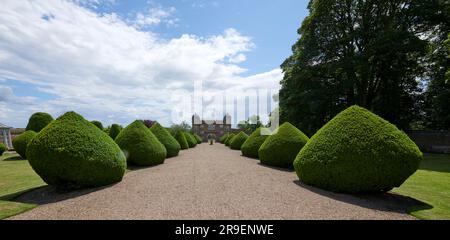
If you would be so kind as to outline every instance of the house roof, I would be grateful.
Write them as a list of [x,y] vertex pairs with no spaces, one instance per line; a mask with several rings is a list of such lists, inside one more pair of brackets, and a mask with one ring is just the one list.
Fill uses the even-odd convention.
[[0,129],[10,129],[13,127],[10,127],[4,124],[0,123]]

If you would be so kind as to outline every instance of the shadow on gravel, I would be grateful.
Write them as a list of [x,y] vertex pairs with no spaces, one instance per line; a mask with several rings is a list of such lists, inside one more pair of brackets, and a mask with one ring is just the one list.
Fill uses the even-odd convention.
[[258,165],[268,168],[274,169],[280,171],[289,172],[293,172],[296,170],[293,168],[284,168],[272,166],[260,163],[258,163]]
[[44,204],[53,203],[74,198],[91,193],[97,191],[113,186],[118,183],[109,185],[95,188],[90,188],[75,190],[64,190],[58,189],[52,186],[46,186],[40,187],[22,194],[13,200],[15,202],[35,204],[41,205]]
[[389,192],[385,193],[373,194],[352,194],[336,193],[324,190],[304,184],[298,180],[295,180],[294,183],[303,188],[320,195],[331,198],[335,200],[343,202],[360,206],[365,208],[383,211],[395,212],[400,213],[407,213],[411,211],[411,209],[418,210],[422,210],[434,208],[432,206],[426,203],[420,201],[413,198]]

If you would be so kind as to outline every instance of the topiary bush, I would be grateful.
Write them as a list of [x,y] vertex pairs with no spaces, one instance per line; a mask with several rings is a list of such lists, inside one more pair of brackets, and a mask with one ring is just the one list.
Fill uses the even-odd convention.
[[95,125],[95,126],[101,130],[105,129],[103,128],[103,124],[99,121],[93,120],[95,121],[91,121],[91,123]]
[[225,142],[229,135],[229,133],[227,133],[225,134],[219,138],[219,142],[223,144],[225,144]]
[[167,130],[158,123],[154,123],[150,129],[152,132],[165,147],[167,152],[167,157],[173,157],[178,155],[181,148],[180,144],[177,141]]
[[273,166],[288,168],[293,168],[293,162],[299,152],[309,139],[306,135],[290,123],[286,122],[279,127],[274,134],[270,135],[264,142],[261,146],[258,151],[258,155],[261,163]]
[[50,114],[42,112],[36,112],[38,113],[34,113],[30,118],[26,127],[26,131],[33,130],[31,131],[39,132],[50,123],[54,120],[52,116]]
[[240,150],[243,143],[247,140],[248,136],[248,135],[243,132],[240,132],[231,140],[230,144],[229,144],[231,149],[236,150]]
[[418,168],[423,156],[416,144],[403,132],[387,121],[365,109],[357,106],[352,106],[337,115],[317,132],[300,152],[296,158],[294,166],[299,179],[304,183],[332,191],[353,193],[360,192],[384,192],[401,185]]
[[229,144],[232,139],[235,135],[234,133],[230,133],[225,141],[225,145],[228,146],[229,146]]
[[199,135],[195,134],[193,134],[193,135],[197,141],[197,144],[201,144],[202,143],[202,139]]
[[167,152],[164,146],[150,130],[146,127],[142,121],[136,120],[121,131],[115,140],[124,153],[127,158],[128,163],[140,166],[149,166],[153,165],[162,164],[166,158]]
[[7,150],[5,145],[2,143],[0,143],[0,156],[4,154],[3,153]]
[[175,135],[175,139],[177,140],[181,147],[181,149],[188,149],[189,147],[189,145],[185,136],[183,132],[182,131],[178,131]]
[[258,128],[252,133],[242,145],[241,148],[242,155],[253,158],[258,158],[258,151],[261,145],[262,145],[269,135],[261,135],[261,128]]
[[31,141],[37,134],[37,133],[31,130],[28,130],[13,139],[12,142],[14,149],[23,159],[26,159],[26,154],[27,146]]
[[109,136],[113,139],[115,139],[122,129],[122,127],[120,125],[116,124],[112,124],[108,134],[109,134]]
[[189,148],[193,148],[197,145],[197,141],[193,135],[187,132],[184,132],[185,137],[189,146]]
[[35,171],[46,183],[60,187],[71,188],[101,186],[121,181],[126,169],[126,162],[125,157],[117,144],[103,132],[75,112],[68,112],[63,115],[51,123],[33,138],[27,147],[26,155],[30,164]]

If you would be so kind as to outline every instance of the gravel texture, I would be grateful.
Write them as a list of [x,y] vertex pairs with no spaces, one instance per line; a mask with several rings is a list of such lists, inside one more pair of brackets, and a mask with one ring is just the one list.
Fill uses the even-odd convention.
[[22,202],[42,204],[36,208],[10,219],[415,219],[404,212],[407,207],[414,203],[413,199],[389,193],[378,195],[350,195],[333,193],[307,186],[299,182],[295,172],[261,165],[258,160],[241,156],[241,152],[232,150],[221,144],[208,145],[204,143],[192,149],[181,151],[179,156],[167,159],[164,164],[153,167],[135,169],[126,174],[122,182],[105,187],[64,193],[59,193],[50,187],[41,188],[24,194],[16,200]]

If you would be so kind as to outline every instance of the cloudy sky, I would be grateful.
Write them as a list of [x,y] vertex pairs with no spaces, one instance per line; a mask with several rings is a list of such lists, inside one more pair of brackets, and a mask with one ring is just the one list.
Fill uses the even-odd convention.
[[[298,37],[296,31],[306,14],[307,0],[225,0],[221,1],[193,0],[140,1],[112,0],[2,0],[0,11],[0,122],[15,127],[24,127],[33,112],[42,111],[51,113],[55,118],[67,111],[77,111],[89,120],[100,120],[106,125],[113,123],[127,124],[136,119],[148,119],[157,120],[167,126],[174,122],[173,108],[180,107],[180,101],[189,102],[176,97],[193,94],[195,83],[201,83],[203,94],[212,95],[227,92],[247,91],[251,89],[278,89],[282,74],[279,66],[291,52],[291,47]],[[192,114],[192,107],[183,105],[182,109]]]

